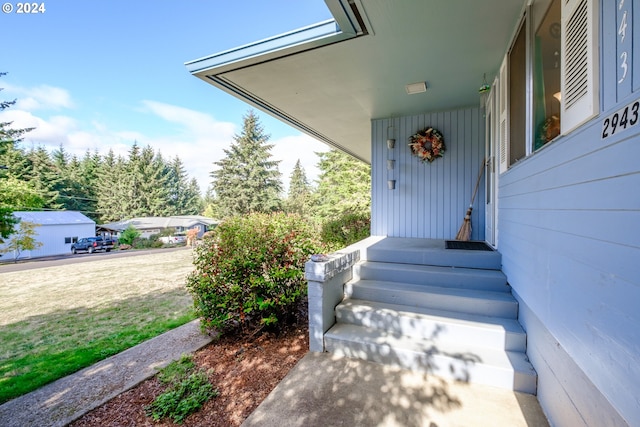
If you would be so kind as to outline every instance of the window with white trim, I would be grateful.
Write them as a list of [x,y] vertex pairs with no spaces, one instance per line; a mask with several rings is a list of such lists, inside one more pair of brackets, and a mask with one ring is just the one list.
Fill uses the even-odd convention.
[[597,114],[599,107],[597,31],[596,0],[536,0],[527,10],[500,70],[498,114],[500,118],[500,172],[504,171],[521,159],[533,153],[561,135],[567,134]]

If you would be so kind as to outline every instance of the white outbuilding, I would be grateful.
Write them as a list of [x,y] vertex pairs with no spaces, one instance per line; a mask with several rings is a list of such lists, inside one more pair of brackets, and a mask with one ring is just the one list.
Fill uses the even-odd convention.
[[[95,222],[81,213],[76,211],[17,211],[12,214],[22,221],[26,221],[37,225],[35,229],[35,240],[42,243],[42,246],[34,250],[26,250],[19,254],[19,259],[42,257],[56,255],[67,254],[71,253],[70,248],[72,243],[83,237],[95,236]],[[0,261],[13,261],[16,255],[14,252],[1,254]],[[10,235],[0,247],[5,247],[11,237]]]

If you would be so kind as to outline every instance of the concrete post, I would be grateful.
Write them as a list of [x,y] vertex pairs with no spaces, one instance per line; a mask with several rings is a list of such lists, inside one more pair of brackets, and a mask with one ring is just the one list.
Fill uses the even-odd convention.
[[323,334],[335,324],[335,306],[344,298],[344,284],[352,279],[352,266],[360,260],[360,250],[354,250],[347,252],[337,252],[327,256],[328,260],[319,262],[309,261],[305,264],[305,277],[308,283],[309,326],[310,352],[324,352]]

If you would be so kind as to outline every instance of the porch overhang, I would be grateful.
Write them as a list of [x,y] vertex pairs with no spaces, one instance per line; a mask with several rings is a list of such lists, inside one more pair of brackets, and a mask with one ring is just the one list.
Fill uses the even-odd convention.
[[[464,0],[402,1],[374,0],[325,0],[335,19],[254,43],[188,62],[186,66],[189,72],[208,83],[283,121],[307,134],[366,162],[370,162],[371,119],[406,116],[427,112],[448,110],[475,105],[479,102],[478,89],[483,83],[483,75],[490,82],[495,76],[524,4],[523,0],[486,0],[481,2]],[[408,96],[405,86],[417,82],[426,82],[427,91]]]

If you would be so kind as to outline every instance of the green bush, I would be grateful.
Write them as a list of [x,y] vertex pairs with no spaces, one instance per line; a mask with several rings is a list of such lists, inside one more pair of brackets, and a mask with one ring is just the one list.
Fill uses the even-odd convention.
[[273,214],[255,214],[230,219],[222,223],[195,249],[194,256],[195,271],[187,278],[187,287],[193,296],[196,313],[201,319],[203,327],[225,333],[234,330],[248,332],[266,325],[274,325],[293,316],[297,304],[306,294],[306,283],[304,277],[304,265],[311,254],[321,252],[321,247],[317,231],[299,215]]
[[139,238],[134,239],[132,246],[136,249],[145,249],[158,248],[162,248],[164,245],[162,241],[158,240],[158,235],[153,235],[148,238],[143,238],[137,237]]
[[135,239],[139,237],[141,233],[134,227],[130,224],[125,230],[123,230],[118,239],[120,243],[120,244],[124,244],[132,246]]
[[370,225],[371,223],[370,214],[352,213],[346,213],[337,219],[328,221],[323,224],[321,233],[322,241],[331,248],[332,251],[338,250],[363,239],[370,235]]

